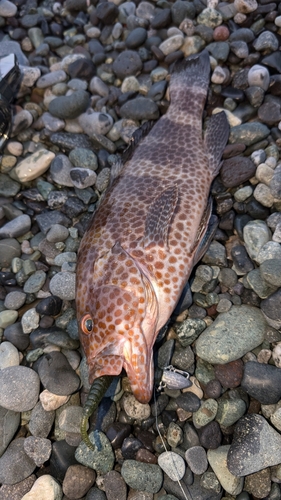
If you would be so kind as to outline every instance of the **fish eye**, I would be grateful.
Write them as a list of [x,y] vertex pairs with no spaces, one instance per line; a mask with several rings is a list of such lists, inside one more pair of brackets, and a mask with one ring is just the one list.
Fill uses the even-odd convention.
[[89,314],[88,314],[86,315],[85,315],[81,323],[81,328],[82,326],[83,333],[87,335],[92,332],[94,324],[93,320]]

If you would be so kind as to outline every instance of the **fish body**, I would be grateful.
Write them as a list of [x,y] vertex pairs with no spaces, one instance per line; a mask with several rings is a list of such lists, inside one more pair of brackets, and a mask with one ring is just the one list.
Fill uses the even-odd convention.
[[210,65],[208,52],[203,51],[200,56],[192,57],[177,65],[171,76],[170,89],[171,102],[167,113],[161,117],[145,137],[135,136],[138,143],[131,157],[113,168],[113,179],[81,242],[78,257],[76,302],[81,341],[87,358],[90,382],[103,375],[117,375],[125,368],[135,397],[142,403],[149,402],[152,393],[154,372],[152,355],[154,342],[161,327],[167,322],[179,299],[193,267],[202,254],[200,244],[203,240],[211,213],[211,206],[208,202],[210,186],[220,167],[222,152],[227,142],[229,131],[226,117],[223,112],[210,118],[204,139],[202,135],[202,116],[208,90]]

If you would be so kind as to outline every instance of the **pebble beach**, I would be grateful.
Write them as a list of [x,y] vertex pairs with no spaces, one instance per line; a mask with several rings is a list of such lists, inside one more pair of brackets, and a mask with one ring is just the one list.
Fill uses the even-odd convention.
[[[0,156],[0,500],[281,500],[281,158],[281,3],[264,0],[237,0],[226,2],[215,0],[102,1],[0,0],[0,57],[15,53],[23,77],[12,105],[13,119],[9,138]],[[89,390],[87,366],[80,346],[75,306],[76,262],[80,241],[110,179],[110,170],[129,144],[134,132],[147,120],[157,120],[169,107],[169,76],[175,62],[205,49],[209,52],[211,67],[210,87],[204,115],[204,129],[211,115],[225,110],[231,129],[219,177],[215,179],[211,191],[219,224],[210,247],[192,272],[184,309],[176,311],[165,328],[160,331],[155,346],[155,395],[150,404],[140,404],[133,395],[125,372],[116,377],[90,422],[89,434],[96,445],[95,453],[81,441],[80,427],[83,407]],[[183,389],[165,387],[157,392],[166,366],[189,373],[192,385]]]

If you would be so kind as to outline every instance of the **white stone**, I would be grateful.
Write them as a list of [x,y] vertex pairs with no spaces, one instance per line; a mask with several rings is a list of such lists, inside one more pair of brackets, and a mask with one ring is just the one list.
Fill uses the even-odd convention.
[[183,477],[185,473],[186,467],[184,460],[180,455],[174,452],[167,451],[161,454],[158,458],[158,464],[161,468],[169,477],[173,481],[180,481]]
[[0,368],[1,370],[7,367],[14,366],[18,366],[19,364],[19,353],[16,347],[11,343],[7,341],[5,341],[0,344]]
[[36,67],[20,66],[20,68],[22,76],[21,84],[26,86],[27,87],[32,87],[41,75],[41,73],[40,69]]
[[31,308],[22,315],[21,321],[23,332],[23,333],[27,334],[30,333],[39,326],[40,316],[37,312],[35,308]]
[[253,194],[255,199],[264,206],[269,208],[272,207],[273,203],[274,203],[274,199],[268,186],[262,183],[259,183],[256,187]]
[[123,407],[126,414],[132,418],[136,419],[137,420],[143,420],[149,417],[151,412],[151,409],[149,404],[143,404],[137,401],[133,394],[126,393],[124,396],[123,401]]
[[16,7],[15,3],[11,2],[8,0],[1,0],[0,3],[0,16],[7,18],[15,16],[17,12],[17,5]]
[[61,500],[63,496],[62,488],[59,484],[51,475],[45,474],[38,478],[33,485],[30,491],[21,498],[21,500]]
[[281,16],[277,16],[275,19],[275,21],[274,21],[276,26],[281,27]]
[[218,84],[222,84],[226,82],[228,79],[230,75],[228,68],[219,66],[216,66],[211,77],[212,84],[213,83]]
[[40,149],[40,150],[25,158],[11,171],[10,176],[14,179],[23,183],[28,182],[35,179],[47,171],[51,163],[55,156],[55,153],[52,152],[45,149]]
[[227,466],[227,456],[230,446],[231,445],[225,445],[218,448],[214,450],[208,450],[207,455],[208,460],[213,470],[216,475],[222,486],[229,494],[234,496],[240,494],[243,488],[244,478],[235,476],[231,474]]
[[256,10],[258,6],[258,4],[256,0],[234,0],[234,5],[239,13],[247,14]]
[[121,88],[122,93],[131,92],[129,91],[134,91],[138,92],[140,87],[140,85],[136,77],[134,76],[129,76],[125,78],[122,83]]
[[183,44],[185,38],[181,35],[175,35],[165,40],[159,45],[159,49],[166,55],[178,50]]
[[275,365],[277,368],[281,368],[281,343],[278,343],[274,348],[272,353],[272,357],[274,361]]
[[237,202],[243,202],[249,198],[252,194],[253,192],[253,188],[250,186],[246,186],[244,187],[239,189],[234,193],[234,197]]
[[57,395],[52,393],[46,389],[40,394],[39,398],[45,411],[50,411],[55,410],[59,408],[65,404],[70,398],[70,396],[63,396]]
[[112,127],[113,123],[113,119],[110,114],[105,113],[95,112],[93,109],[89,108],[86,112],[82,114],[78,117],[78,121],[80,125],[83,129],[85,133],[91,136],[91,134],[99,134],[106,135]]
[[263,90],[267,91],[269,86],[270,80],[270,75],[268,70],[266,67],[259,65],[254,65],[249,71],[248,76],[248,80],[249,86],[257,86],[262,88]]
[[262,164],[258,165],[255,175],[256,178],[261,182],[267,185],[269,185],[274,173],[273,169],[265,163],[260,163]]

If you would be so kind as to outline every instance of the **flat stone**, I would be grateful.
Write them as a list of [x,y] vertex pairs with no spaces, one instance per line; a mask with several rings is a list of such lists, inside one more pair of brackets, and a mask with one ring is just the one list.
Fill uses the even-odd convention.
[[67,156],[62,154],[58,154],[53,160],[51,164],[50,171],[51,176],[53,181],[57,184],[63,186],[72,187],[73,185],[70,175],[70,170],[71,172],[72,165]]
[[222,486],[226,491],[228,493],[232,495],[239,495],[243,488],[243,478],[238,477],[229,471],[226,461],[227,457],[230,448],[229,444],[224,446],[221,446],[215,450],[208,450],[207,454],[208,460],[212,468],[220,482]]
[[16,238],[23,235],[28,232],[31,226],[31,220],[29,216],[29,215],[24,214],[17,217],[3,225],[0,229],[0,238]]
[[131,50],[125,50],[118,55],[113,64],[113,70],[118,78],[123,79],[127,76],[135,75],[142,70],[142,62],[139,55],[135,52]]
[[262,415],[250,414],[241,418],[235,428],[232,443],[230,446],[227,457],[227,466],[230,472],[237,476],[246,476],[266,468],[271,467],[281,462],[281,437],[279,433],[271,427]]
[[196,428],[199,428],[205,426],[215,419],[218,405],[216,400],[210,398],[204,401],[203,401],[200,407],[197,411],[193,413],[193,422]]
[[33,370],[27,367],[21,366],[11,366],[0,371],[0,382],[2,389],[0,393],[0,405],[5,408],[15,411],[27,411],[32,409],[35,405],[38,399],[40,382],[37,373]]
[[227,400],[227,399],[220,398],[218,401],[218,409],[216,417],[217,422],[224,428],[232,426],[236,422],[243,416],[246,411],[246,403],[242,399],[236,398],[231,399]]
[[39,151],[34,153],[20,161],[16,167],[10,172],[12,178],[23,183],[28,182],[35,179],[40,176],[47,171],[52,161],[55,157],[54,153],[45,149],[40,149]]
[[[246,305],[240,306],[232,306],[231,310],[220,314],[215,320],[200,336],[196,342],[196,352],[199,357],[210,363],[219,364],[225,364],[240,358],[249,351],[261,344],[264,339],[266,328],[266,322],[260,310],[254,307]],[[245,331],[249,333],[245,337]]]
[[136,120],[140,120],[147,119],[145,120],[156,119],[159,117],[159,112],[157,104],[151,99],[141,96],[134,99],[127,101],[120,109],[120,115],[124,118],[128,118]]
[[242,124],[231,128],[230,132],[229,141],[231,144],[238,143],[242,143],[247,146],[251,146],[251,145],[264,139],[268,136],[270,132],[269,128],[261,123],[257,122],[252,122],[250,123]]

